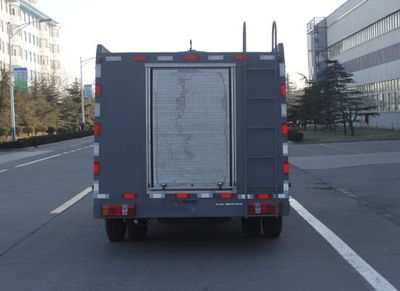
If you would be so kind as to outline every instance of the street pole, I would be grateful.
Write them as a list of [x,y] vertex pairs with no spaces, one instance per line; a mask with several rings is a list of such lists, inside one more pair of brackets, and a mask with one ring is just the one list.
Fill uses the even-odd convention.
[[9,78],[10,98],[11,132],[12,141],[17,141],[16,122],[15,111],[14,88],[14,74],[12,62],[12,46],[11,41],[14,36],[22,29],[26,27],[31,24],[37,23],[48,22],[52,21],[52,19],[42,19],[38,21],[33,21],[21,24],[21,25],[12,26],[11,22],[7,22],[8,30],[8,40],[9,62]]
[[88,58],[86,59],[82,59],[82,57],[80,57],[80,77],[81,95],[81,106],[82,118],[83,130],[85,127],[85,111],[84,94],[83,75],[83,66],[87,64],[90,61],[95,59],[95,57]]
[[11,46],[12,30],[11,23],[9,22],[7,23],[8,27],[8,40],[9,40],[8,44],[9,56],[9,82],[10,96],[11,126],[11,133],[12,141],[16,141],[17,139],[16,126],[14,96],[14,76],[12,62],[12,44]]
[[83,64],[82,57],[80,57],[80,73],[81,97],[81,103],[82,121],[82,130],[86,129],[85,128],[85,110],[84,97],[83,80],[83,74],[82,72],[83,68]]

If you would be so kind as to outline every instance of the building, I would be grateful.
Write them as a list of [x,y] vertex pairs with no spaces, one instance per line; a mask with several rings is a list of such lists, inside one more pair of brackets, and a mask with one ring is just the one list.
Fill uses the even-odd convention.
[[309,75],[312,80],[318,80],[324,68],[324,59],[337,60],[345,67],[348,72],[352,73],[358,89],[362,92],[366,105],[375,106],[380,115],[365,120],[370,127],[395,128],[400,129],[400,0],[348,0],[328,16],[323,18],[315,18],[307,24],[308,40],[309,64]]
[[31,83],[35,78],[38,79],[55,77],[59,78],[60,74],[60,57],[59,34],[59,27],[58,23],[38,9],[35,5],[37,1],[33,0],[28,1],[22,0],[0,0],[0,67],[9,71],[9,46],[8,23],[11,24],[12,31],[16,33],[11,40],[12,63],[14,68],[21,67],[28,69],[28,79]]

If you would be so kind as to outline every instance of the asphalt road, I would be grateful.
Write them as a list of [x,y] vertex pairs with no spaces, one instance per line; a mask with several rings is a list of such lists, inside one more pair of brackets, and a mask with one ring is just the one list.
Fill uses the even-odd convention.
[[[318,231],[294,209],[284,221],[284,229],[280,239],[270,240],[264,238],[248,239],[241,236],[239,220],[219,225],[193,225],[177,226],[154,223],[150,225],[149,240],[141,242],[110,243],[105,235],[103,221],[93,219],[91,194],[87,195],[60,214],[50,213],[55,209],[92,184],[92,138],[84,138],[40,147],[36,149],[0,152],[0,290],[374,290],[373,286],[400,287],[400,178],[400,141],[311,145],[290,145],[292,196],[326,228]],[[378,281],[374,286],[363,275],[365,264],[357,265],[360,259],[374,271],[367,274],[367,278]],[[352,248],[353,254],[345,246]],[[336,238],[327,229],[335,234]]]

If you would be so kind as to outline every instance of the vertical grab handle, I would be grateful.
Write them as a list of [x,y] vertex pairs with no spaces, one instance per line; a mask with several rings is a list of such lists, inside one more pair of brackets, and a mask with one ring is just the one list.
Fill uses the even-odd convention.
[[272,30],[272,53],[273,51],[276,55],[277,53],[277,26],[276,21],[273,21]]
[[246,41],[247,43],[246,34],[246,22],[243,22],[243,53],[246,53]]

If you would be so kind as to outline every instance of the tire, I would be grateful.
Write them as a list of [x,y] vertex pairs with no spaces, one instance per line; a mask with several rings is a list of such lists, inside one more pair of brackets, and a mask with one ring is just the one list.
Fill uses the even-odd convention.
[[262,224],[263,228],[264,236],[270,238],[276,238],[280,236],[282,229],[282,216],[278,216],[280,217],[264,217],[262,220]]
[[261,231],[261,219],[256,217],[252,217],[250,218],[242,218],[241,222],[242,230],[243,234],[247,237],[257,237],[260,235]]
[[105,224],[106,232],[108,237],[111,242],[118,242],[124,240],[125,235],[126,231],[126,222],[122,219],[105,219]]
[[130,240],[137,241],[142,241],[146,239],[147,237],[147,231],[148,229],[146,220],[128,220],[127,223],[127,227],[128,237]]

